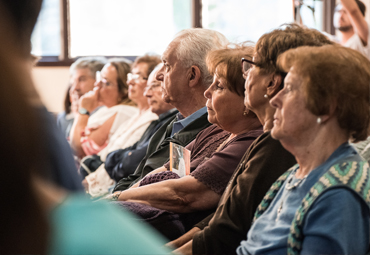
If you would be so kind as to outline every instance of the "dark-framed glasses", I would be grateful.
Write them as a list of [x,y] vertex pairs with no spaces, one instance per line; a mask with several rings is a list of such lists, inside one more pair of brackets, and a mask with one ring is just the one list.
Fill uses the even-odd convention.
[[244,58],[242,58],[241,60],[241,64],[242,72],[245,79],[248,74],[248,72],[252,65],[253,65],[257,66],[258,65],[254,62],[248,59]]
[[127,81],[134,80],[136,82],[140,80],[140,79],[144,80],[148,80],[148,78],[146,77],[141,76],[140,74],[136,74],[128,73],[127,76]]

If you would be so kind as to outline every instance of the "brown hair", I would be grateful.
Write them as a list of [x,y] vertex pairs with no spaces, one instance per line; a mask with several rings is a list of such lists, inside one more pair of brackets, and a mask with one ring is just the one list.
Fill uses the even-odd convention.
[[366,11],[366,7],[364,3],[362,1],[358,0],[356,0],[356,2],[363,16],[365,16]]
[[360,53],[354,50],[336,45],[329,45],[321,47],[302,47],[288,51],[279,57],[278,64],[284,71],[288,71],[294,65],[294,72],[300,75],[303,79],[303,86],[305,93],[307,108],[315,115],[323,115],[328,114],[333,106],[335,107],[335,113],[340,127],[349,132],[350,137],[356,142],[366,139],[369,133],[370,115],[370,61]]
[[277,29],[276,29],[269,33],[263,34],[258,41],[255,48],[255,61],[258,67],[266,73],[281,73],[281,72],[276,65],[276,62],[279,55],[289,49],[296,48],[300,46],[320,46],[328,44],[335,44],[325,36],[315,29],[311,29],[302,27],[297,24],[291,23],[293,24],[286,24]]
[[251,60],[253,55],[253,50],[254,48],[251,43],[247,43],[240,45],[230,45],[225,48],[213,50],[209,52],[206,58],[206,63],[209,71],[211,75],[214,75],[217,68],[217,75],[226,79],[228,89],[233,92],[240,96],[244,97],[244,86],[245,80],[243,77],[241,66],[241,58],[246,58]]
[[128,98],[128,93],[127,74],[130,72],[131,68],[131,61],[125,58],[111,58],[113,59],[109,59],[108,63],[110,64],[116,69],[117,73],[117,81],[119,93],[122,95],[122,100],[121,98],[120,104],[128,105],[132,105],[132,106],[136,105],[135,103]]
[[146,75],[147,76],[143,78],[148,78],[148,77],[150,74],[159,63],[161,63],[161,59],[159,55],[153,55],[147,54],[143,56],[141,56],[136,58],[132,66],[133,68],[137,65],[141,63],[146,63],[148,67]]

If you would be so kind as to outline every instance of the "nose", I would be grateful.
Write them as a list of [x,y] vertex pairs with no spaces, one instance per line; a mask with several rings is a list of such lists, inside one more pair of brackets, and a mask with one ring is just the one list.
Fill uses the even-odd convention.
[[278,92],[270,101],[271,102],[269,102],[272,107],[277,108],[281,108],[282,102],[282,90]]
[[211,91],[210,91],[212,87],[213,84],[211,84],[211,85],[204,93],[204,97],[207,99],[211,99],[212,95]]
[[162,81],[163,81],[164,75],[163,74],[164,66],[162,66],[158,72],[155,78],[157,79],[155,80]]
[[127,84],[130,85],[135,85],[135,80],[133,79],[131,79],[127,81]]
[[151,98],[152,96],[152,90],[147,88],[144,90],[144,96],[148,98]]
[[78,81],[74,81],[72,84],[72,88],[71,86],[72,91],[79,91],[80,89],[80,85]]

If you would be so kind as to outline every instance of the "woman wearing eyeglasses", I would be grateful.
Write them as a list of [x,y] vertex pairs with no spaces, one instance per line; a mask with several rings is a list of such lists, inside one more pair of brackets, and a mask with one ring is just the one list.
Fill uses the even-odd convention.
[[[120,149],[124,149],[136,143],[141,138],[145,131],[152,122],[158,119],[158,116],[150,110],[148,100],[144,95],[144,92],[147,85],[149,75],[160,61],[159,56],[153,55],[143,55],[145,56],[138,57],[133,64],[131,72],[127,74],[128,94],[129,99],[136,103],[138,111],[132,115],[131,115],[129,120],[122,124],[118,125],[115,131],[110,137],[110,138],[99,152],[96,152],[90,156],[84,158],[81,162],[80,172],[84,175],[88,174],[85,181],[83,183],[91,195],[95,197],[102,195],[107,192],[109,187],[115,183],[108,175],[104,167],[104,163],[109,153]],[[107,96],[109,91],[106,92]]]
[[[287,73],[284,88],[270,100],[270,105],[276,109],[271,134],[274,139],[278,139],[284,147],[294,155],[298,164],[289,169],[272,187],[256,211],[254,222],[247,236],[247,240],[242,242],[237,250],[237,254],[365,254],[369,252],[370,210],[370,169],[368,164],[348,142],[365,140],[369,133],[370,116],[369,107],[370,63],[366,57],[354,50],[336,45],[327,45],[322,47],[303,47],[287,51],[278,58],[278,67]],[[249,87],[253,83],[249,79]]]
[[80,98],[79,105],[79,113],[74,122],[71,132],[71,146],[76,154],[79,158],[97,153],[106,146],[110,138],[115,132],[120,125],[124,125],[134,115],[139,112],[133,100],[129,99],[128,94],[127,74],[130,72],[131,64],[129,60],[116,58],[111,60],[103,67],[102,71],[96,73],[96,81],[94,90],[87,93]]

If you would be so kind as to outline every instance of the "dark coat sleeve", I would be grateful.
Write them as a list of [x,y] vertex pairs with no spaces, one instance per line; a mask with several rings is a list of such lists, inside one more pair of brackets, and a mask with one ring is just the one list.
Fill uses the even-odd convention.
[[41,132],[45,138],[40,142],[46,152],[45,156],[45,160],[51,171],[47,173],[49,179],[59,186],[71,191],[84,191],[81,183],[82,179],[78,174],[71,149],[66,139],[55,123],[55,120],[48,111],[43,107],[35,108],[38,119],[39,117]]
[[207,113],[192,122],[172,137],[170,137],[171,132],[174,120],[176,119],[171,119],[158,130],[153,136],[149,143],[148,148],[146,155],[139,165],[136,169],[134,173],[130,175],[126,178],[122,178],[117,184],[114,189],[113,192],[126,189],[133,185],[139,181],[147,174],[153,170],[164,165],[169,159],[169,146],[170,142],[178,144],[182,146],[186,146],[192,141],[193,141],[199,132],[204,129],[211,125],[208,121],[208,114]]
[[147,147],[148,142],[144,144],[137,148],[137,143],[132,146],[124,149],[120,149],[112,152],[107,155],[105,163],[105,168],[110,177],[116,181],[118,181],[123,178],[133,173],[140,162],[144,157],[146,153]]
[[193,254],[234,254],[236,249],[242,240],[246,239],[247,233],[251,225],[255,210],[272,184],[278,177],[295,164],[295,160],[293,156],[281,146],[280,142],[273,139],[268,131],[257,139],[246,153],[223,195],[216,211],[208,226],[194,236],[193,241]]

